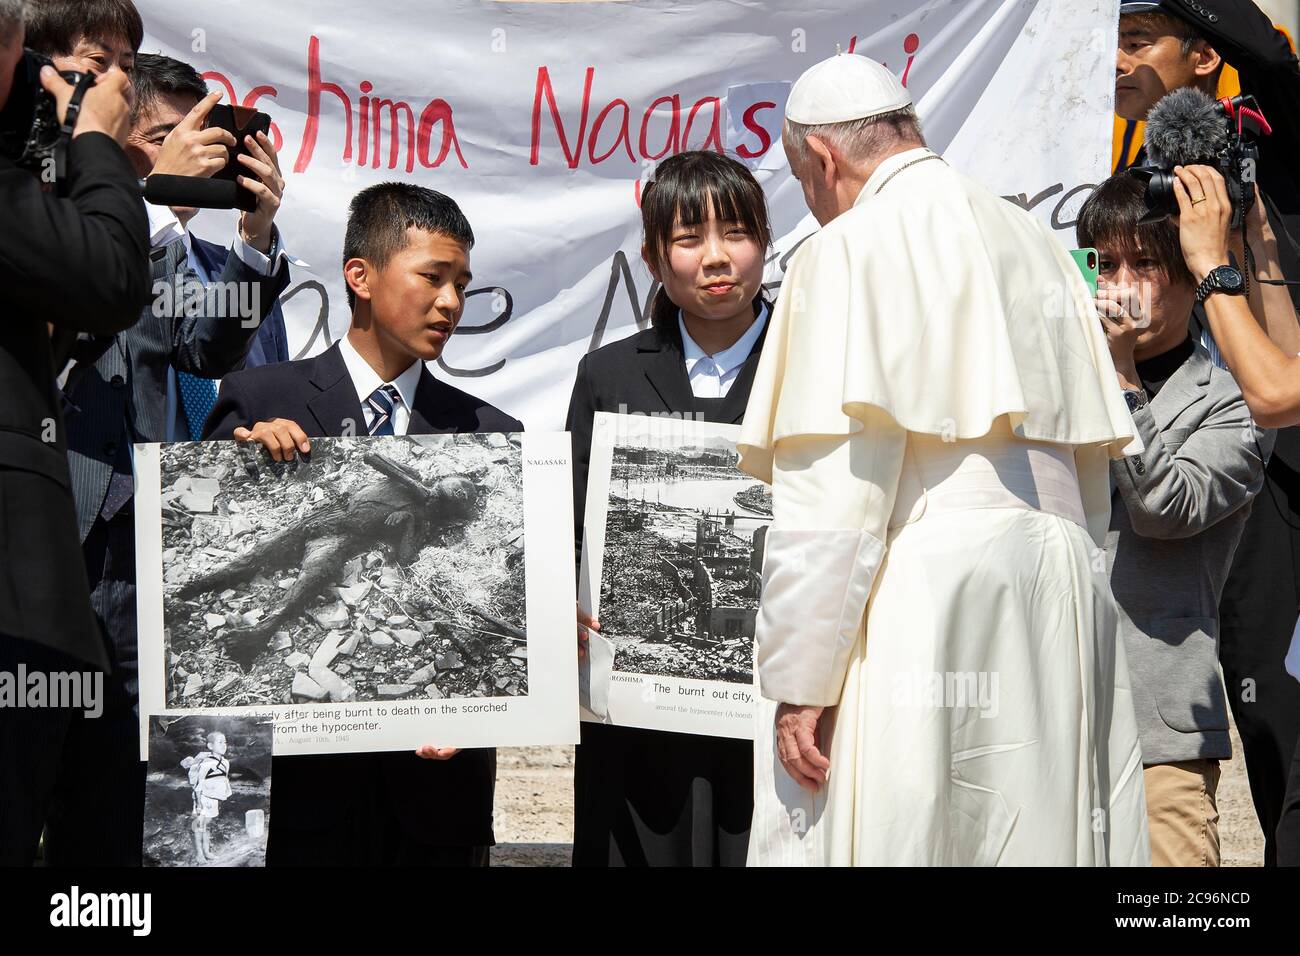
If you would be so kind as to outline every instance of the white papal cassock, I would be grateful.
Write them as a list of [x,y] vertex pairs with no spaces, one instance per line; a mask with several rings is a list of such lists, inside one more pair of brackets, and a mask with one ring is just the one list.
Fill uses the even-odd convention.
[[[1139,449],[1086,285],[1066,251],[1038,220],[959,174],[926,148],[886,159],[866,184],[852,209],[829,223],[795,254],[783,282],[744,421],[741,468],[772,484],[776,517],[767,539],[757,665],[762,695],[756,730],[756,786],[750,864],[1145,864],[1149,861],[1141,762],[1127,668],[1101,554],[1109,513],[1108,458]],[[815,797],[798,788],[776,759],[773,724],[776,701],[832,707],[829,784]]]

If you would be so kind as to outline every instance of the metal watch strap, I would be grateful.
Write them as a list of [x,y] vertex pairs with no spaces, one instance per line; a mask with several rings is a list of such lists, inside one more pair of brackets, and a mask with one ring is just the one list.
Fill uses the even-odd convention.
[[1196,302],[1203,304],[1210,295],[1220,291],[1226,294],[1244,294],[1244,287],[1235,290],[1224,288],[1219,282],[1217,275],[1220,269],[1233,268],[1225,263],[1212,269],[1198,285],[1195,294]]

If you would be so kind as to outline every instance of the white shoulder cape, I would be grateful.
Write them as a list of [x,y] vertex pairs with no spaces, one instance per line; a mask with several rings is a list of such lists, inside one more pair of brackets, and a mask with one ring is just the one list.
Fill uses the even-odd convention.
[[869,405],[879,407],[907,430],[955,439],[981,438],[1004,413],[1020,438],[1072,445],[1104,445],[1112,457],[1140,450],[1088,288],[1068,252],[1038,219],[951,169],[930,150],[918,149],[892,156],[872,175],[853,207],[806,241],[790,262],[776,305],[744,419],[740,445],[742,470],[770,483],[774,445],[782,439],[802,435],[848,435],[860,430]]

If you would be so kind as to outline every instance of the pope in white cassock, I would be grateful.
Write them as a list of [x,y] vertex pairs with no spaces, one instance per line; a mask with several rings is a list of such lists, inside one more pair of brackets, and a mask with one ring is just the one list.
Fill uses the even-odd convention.
[[761,701],[756,730],[756,792],[749,861],[753,864],[1128,865],[1149,863],[1142,767],[1126,662],[1101,550],[1110,510],[1108,463],[1136,440],[1087,287],[1068,253],[1037,219],[961,175],[925,146],[909,95],[887,69],[859,55],[838,55],[808,70],[790,91],[784,149],[821,229],[794,255],[784,279],[744,419],[741,468],[772,485],[775,519],[768,535],[757,639]]

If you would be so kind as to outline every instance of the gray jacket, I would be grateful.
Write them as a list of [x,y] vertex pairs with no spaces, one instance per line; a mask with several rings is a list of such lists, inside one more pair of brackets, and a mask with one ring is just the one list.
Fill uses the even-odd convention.
[[1231,757],[1225,692],[1218,660],[1218,604],[1253,498],[1262,487],[1263,463],[1276,434],[1256,427],[1231,374],[1213,365],[1206,350],[1200,345],[1171,376],[1147,406],[1132,416],[1146,448],[1143,454],[1111,462],[1112,513],[1107,542],[1107,567],[1120,614],[1120,629],[1127,653],[1144,765],[1205,758]]
[[253,305],[257,321],[244,321],[238,314],[228,315],[232,301],[202,294],[197,275],[188,267],[185,243],[179,238],[150,252],[150,270],[155,296],[134,327],[83,346],[87,354],[72,371],[65,389],[69,464],[81,538],[84,542],[102,505],[114,470],[131,473],[126,446],[133,441],[152,442],[168,440],[167,383],[170,367],[203,377],[218,378],[240,367],[262,320],[269,314],[290,279],[288,265],[281,260],[274,275],[260,275],[232,253],[218,280]]

